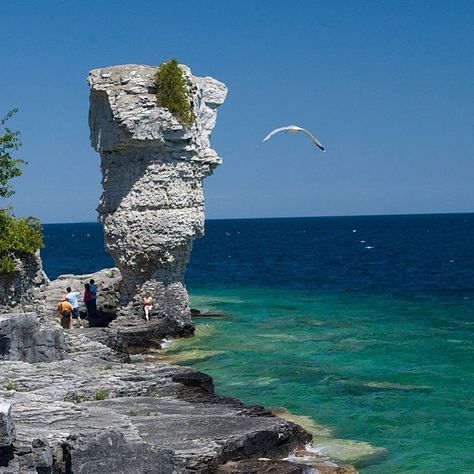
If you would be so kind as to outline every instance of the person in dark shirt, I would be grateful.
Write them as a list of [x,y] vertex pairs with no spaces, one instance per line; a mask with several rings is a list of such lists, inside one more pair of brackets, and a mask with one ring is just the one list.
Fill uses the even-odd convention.
[[94,279],[90,279],[90,283],[91,301],[91,306],[93,313],[94,317],[97,311],[97,286],[95,283]]

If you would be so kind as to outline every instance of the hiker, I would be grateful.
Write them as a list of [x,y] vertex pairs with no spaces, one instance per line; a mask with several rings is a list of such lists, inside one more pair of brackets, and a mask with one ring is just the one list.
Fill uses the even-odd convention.
[[153,308],[153,299],[150,294],[149,292],[146,292],[143,298],[143,307],[145,314],[145,318],[148,323],[149,320],[149,316],[150,312]]
[[67,290],[67,299],[71,305],[72,307],[72,317],[77,320],[80,326],[80,328],[83,328],[82,321],[80,315],[79,306],[77,298],[81,293],[80,292],[72,291],[71,287],[67,287],[66,292]]
[[95,283],[94,279],[90,279],[90,284],[91,300],[92,316],[95,316],[97,312],[97,303],[96,305],[97,299],[97,286]]
[[88,283],[85,284],[85,289],[83,297],[83,300],[86,306],[88,317],[90,321],[91,318],[92,320],[95,315],[94,307],[93,298],[91,290],[91,285]]
[[58,304],[57,309],[61,317],[61,326],[65,329],[71,329],[72,325],[72,315],[73,309],[67,298],[67,294],[63,294]]

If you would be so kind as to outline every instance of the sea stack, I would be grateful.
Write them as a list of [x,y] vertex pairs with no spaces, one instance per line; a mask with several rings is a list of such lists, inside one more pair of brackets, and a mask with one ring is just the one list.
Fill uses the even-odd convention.
[[204,235],[204,210],[203,179],[211,174],[221,159],[210,146],[210,135],[216,121],[217,107],[224,102],[227,90],[224,84],[210,77],[194,77],[187,66],[179,65],[187,82],[189,104],[195,118],[193,125],[183,125],[168,109],[157,105],[155,79],[158,66],[125,65],[92,70],[89,75],[90,95],[89,121],[92,146],[100,153],[103,191],[98,207],[99,219],[104,228],[106,249],[114,259],[122,275],[121,294],[121,315],[132,318],[141,317],[141,301],[145,292],[150,292],[155,301],[154,310],[155,316],[173,319],[181,326],[192,327],[188,296],[184,284],[184,274],[190,255],[193,240]]

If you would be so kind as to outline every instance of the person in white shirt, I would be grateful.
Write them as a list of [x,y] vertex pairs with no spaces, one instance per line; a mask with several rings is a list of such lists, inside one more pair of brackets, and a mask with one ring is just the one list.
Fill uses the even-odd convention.
[[72,291],[71,287],[66,288],[67,294],[66,296],[73,309],[72,314],[73,314],[73,318],[77,319],[78,322],[80,326],[80,328],[83,328],[82,321],[80,317],[79,305],[78,302],[77,298],[81,293],[76,291]]

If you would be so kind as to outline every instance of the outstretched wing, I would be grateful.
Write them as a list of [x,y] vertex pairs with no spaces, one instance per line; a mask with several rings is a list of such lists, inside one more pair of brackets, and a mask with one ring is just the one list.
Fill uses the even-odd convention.
[[286,127],[281,127],[276,129],[272,131],[263,139],[261,143],[262,143],[270,138],[275,134],[282,131],[288,131],[289,127],[288,126]]
[[326,151],[322,144],[309,132],[305,129],[301,128],[299,129],[317,146],[324,152]]

